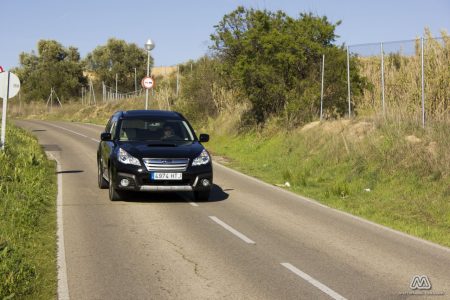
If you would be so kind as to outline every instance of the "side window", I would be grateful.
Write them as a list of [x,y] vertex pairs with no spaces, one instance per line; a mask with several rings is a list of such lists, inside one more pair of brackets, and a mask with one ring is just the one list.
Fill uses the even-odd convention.
[[108,122],[105,128],[105,132],[110,132],[111,127],[112,123],[112,117]]
[[117,123],[117,119],[113,119],[112,122],[112,124],[109,132],[111,133],[112,139],[115,139],[116,137],[115,135]]

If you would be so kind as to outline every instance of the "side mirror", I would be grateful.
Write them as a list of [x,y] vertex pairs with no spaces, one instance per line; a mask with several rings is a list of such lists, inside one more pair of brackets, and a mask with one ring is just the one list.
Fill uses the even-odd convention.
[[199,139],[200,142],[208,142],[209,140],[209,135],[207,134],[200,134]]
[[104,132],[102,133],[101,133],[100,137],[101,141],[110,141],[112,137],[111,135],[112,134],[108,132]]

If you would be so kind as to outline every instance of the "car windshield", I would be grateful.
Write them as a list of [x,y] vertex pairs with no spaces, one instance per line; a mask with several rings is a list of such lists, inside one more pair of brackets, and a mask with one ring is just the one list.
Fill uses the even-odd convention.
[[120,126],[119,139],[121,141],[162,141],[160,142],[169,141],[193,141],[194,137],[192,132],[187,124],[184,120],[172,119],[146,119],[123,119]]

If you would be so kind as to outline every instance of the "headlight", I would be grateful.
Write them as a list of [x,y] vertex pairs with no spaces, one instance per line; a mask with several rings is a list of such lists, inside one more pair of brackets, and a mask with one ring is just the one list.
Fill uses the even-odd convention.
[[139,166],[141,166],[141,164],[139,160],[131,155],[121,148],[119,148],[118,155],[118,161],[124,164],[129,164]]
[[193,166],[197,166],[207,164],[210,162],[210,157],[208,153],[204,148],[203,150],[199,156],[193,160],[192,165]]

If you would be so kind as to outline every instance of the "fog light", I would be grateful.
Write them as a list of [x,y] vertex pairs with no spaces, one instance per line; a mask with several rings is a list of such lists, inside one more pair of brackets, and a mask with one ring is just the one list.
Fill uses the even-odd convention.
[[210,183],[208,179],[202,179],[201,182],[204,187],[206,187],[210,185]]
[[131,182],[127,179],[122,179],[120,182],[121,186],[127,187],[130,183]]

